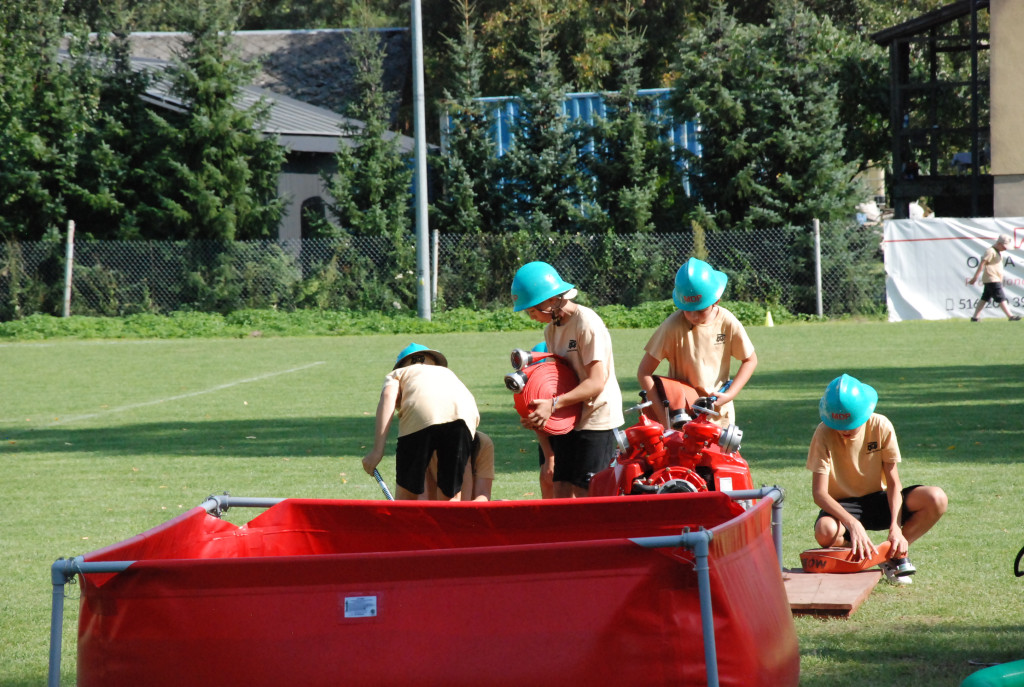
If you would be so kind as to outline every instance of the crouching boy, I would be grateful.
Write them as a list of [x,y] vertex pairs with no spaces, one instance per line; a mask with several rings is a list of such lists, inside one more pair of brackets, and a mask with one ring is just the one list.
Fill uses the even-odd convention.
[[815,537],[821,547],[850,546],[855,559],[862,560],[877,553],[877,549],[868,534],[867,530],[887,530],[890,546],[889,559],[879,564],[889,584],[909,584],[916,569],[908,558],[909,546],[933,527],[947,509],[947,496],[940,487],[915,485],[903,488],[898,471],[901,455],[893,426],[885,416],[873,412],[879,397],[874,388],[844,373],[830,383],[819,403],[820,422],[811,441],[806,466],[812,473],[812,493],[815,504],[821,509],[815,525]]

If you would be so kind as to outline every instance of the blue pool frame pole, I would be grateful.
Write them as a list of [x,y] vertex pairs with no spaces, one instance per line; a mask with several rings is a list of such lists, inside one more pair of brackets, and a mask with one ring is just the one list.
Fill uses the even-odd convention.
[[[632,538],[631,541],[645,548],[672,548],[683,547],[693,551],[695,558],[694,569],[697,576],[706,669],[708,687],[719,687],[719,680],[710,577],[709,554],[710,543],[713,538],[713,532],[702,528],[696,532],[690,532],[687,527],[681,535]],[[781,540],[781,507],[784,493],[780,487],[763,487],[759,490],[741,490],[726,492],[733,500],[743,500],[771,498],[773,502],[772,511],[773,540],[781,570],[782,561]]]
[[51,567],[51,579],[53,587],[52,598],[48,679],[47,687],[59,687],[60,681],[65,585],[77,575],[85,573],[117,573],[126,570],[135,561],[84,562],[83,557],[79,556],[71,559],[58,559]]
[[[85,562],[82,556],[68,559],[60,558],[51,565],[51,581],[53,586],[51,608],[50,641],[47,687],[59,687],[62,649],[65,585],[73,580],[76,575],[91,573],[121,573],[136,561],[109,561]],[[210,496],[201,505],[211,515],[218,517],[232,506],[239,507],[270,507],[285,499],[266,497],[232,497],[228,494]]]

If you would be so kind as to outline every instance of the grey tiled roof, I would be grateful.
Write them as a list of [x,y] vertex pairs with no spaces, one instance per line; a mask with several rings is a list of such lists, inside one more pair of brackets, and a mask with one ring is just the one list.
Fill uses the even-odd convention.
[[[231,34],[241,59],[259,63],[261,68],[253,83],[272,92],[343,114],[352,95],[353,66],[348,51],[348,41],[354,31],[342,29],[300,31],[242,31]],[[403,94],[410,84],[411,52],[408,30],[404,29],[379,29],[386,50],[385,71],[385,87]],[[187,33],[152,32],[131,34],[133,57],[170,61],[180,50]]]
[[[242,90],[242,106],[251,108],[261,97],[271,101],[270,118],[263,133],[277,135],[282,145],[293,151],[331,153],[337,150],[339,136],[362,127],[364,123],[343,116],[349,94],[353,68],[348,57],[346,42],[352,31],[327,30],[323,31],[251,31],[232,34],[241,59],[262,65],[252,84]],[[182,50],[183,33],[137,33],[131,35],[133,66],[159,72]],[[385,30],[380,33],[388,45],[388,89],[402,88],[406,79],[407,35],[404,30]],[[161,107],[181,111],[181,101],[169,94],[167,82],[158,80],[147,92],[146,100]],[[401,149],[408,154],[414,149],[413,138],[399,135]]]

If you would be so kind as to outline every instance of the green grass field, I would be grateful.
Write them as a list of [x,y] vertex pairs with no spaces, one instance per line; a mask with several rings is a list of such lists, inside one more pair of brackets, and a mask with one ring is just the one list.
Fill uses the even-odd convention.
[[[503,382],[510,348],[531,346],[541,339],[539,328],[519,332],[338,337],[99,341],[57,340],[0,344],[3,393],[0,397],[0,552],[0,687],[42,685],[46,676],[51,588],[48,569],[56,558],[88,552],[141,532],[223,490],[238,496],[383,498],[377,484],[362,472],[360,459],[371,436],[380,383],[399,350],[412,339],[446,352],[451,366],[477,395],[484,429],[496,440],[498,472],[494,496],[505,499],[538,498],[535,446],[520,425]],[[1017,359],[1024,325],[993,318],[985,322],[833,323],[750,328],[761,364],[736,405],[755,484],[777,484],[785,488],[784,539],[786,566],[799,566],[798,552],[814,545],[810,532],[815,513],[804,463],[807,444],[817,422],[817,401],[829,380],[845,371],[875,385],[880,394],[879,410],[894,420],[904,458],[903,482],[938,484],[950,494],[950,513],[911,552],[919,572],[910,588],[878,587],[850,620],[797,619],[803,685],[829,687],[848,685],[955,685],[976,669],[968,661],[999,662],[1024,658],[1020,600],[1024,583],[1013,575],[1013,559],[1024,543],[1021,498],[1024,487],[1024,366]],[[635,373],[649,330],[614,330],[617,373],[628,405],[636,399]],[[74,684],[77,604],[68,600],[64,628],[63,684]],[[256,513],[233,508],[227,519],[242,523]],[[386,459],[381,472],[393,484],[393,461]]]

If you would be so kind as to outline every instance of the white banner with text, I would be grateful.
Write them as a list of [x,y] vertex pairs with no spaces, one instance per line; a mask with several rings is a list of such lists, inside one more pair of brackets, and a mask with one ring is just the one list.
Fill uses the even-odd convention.
[[[1024,315],[1024,217],[962,219],[940,218],[889,220],[884,223],[883,251],[886,276],[886,297],[889,321],[924,319],[932,320],[956,318],[971,318],[982,292],[981,278],[973,286],[968,283],[977,271],[980,259],[1001,233],[1012,238],[1011,244],[1001,255],[1004,266],[1003,288],[1011,310]],[[997,305],[990,303],[980,317],[1006,317]]]

